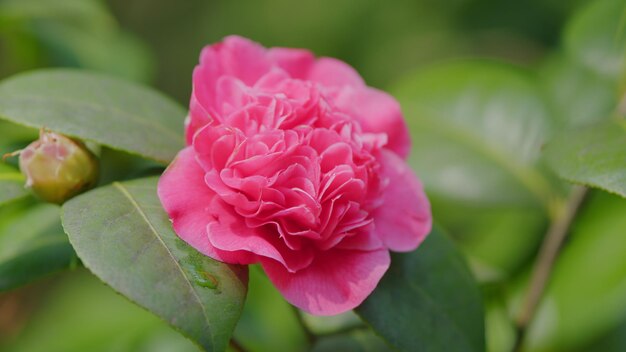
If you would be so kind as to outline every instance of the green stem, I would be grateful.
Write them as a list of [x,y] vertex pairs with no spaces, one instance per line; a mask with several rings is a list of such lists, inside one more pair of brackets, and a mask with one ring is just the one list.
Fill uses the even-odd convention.
[[521,351],[527,328],[531,322],[537,309],[539,303],[544,292],[558,254],[567,235],[570,227],[587,193],[587,189],[582,186],[575,186],[572,191],[565,206],[552,222],[545,236],[538,255],[533,271],[530,283],[525,298],[524,303],[516,320],[517,334],[513,350],[516,351]]

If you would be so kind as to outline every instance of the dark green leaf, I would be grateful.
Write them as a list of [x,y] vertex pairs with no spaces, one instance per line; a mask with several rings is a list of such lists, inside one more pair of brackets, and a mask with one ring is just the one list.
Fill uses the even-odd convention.
[[146,87],[104,75],[77,70],[63,69],[51,69],[31,72],[14,76],[0,83],[0,117],[24,125],[38,128],[43,127],[71,136],[90,141],[166,163],[172,160],[176,154],[183,146],[183,118],[186,112],[180,106],[168,98]]
[[461,256],[449,240],[435,229],[415,252],[392,255],[392,265],[373,293],[356,311],[384,338],[395,347],[404,351],[484,351],[485,346],[483,309],[481,294]]
[[588,128],[564,133],[553,140],[546,148],[547,159],[553,169],[563,178],[569,181],[595,187],[626,197],[626,120],[618,120],[601,124]]
[[552,273],[550,283],[528,333],[527,346],[529,351],[569,351],[585,345],[621,323],[626,315],[626,306],[623,301],[626,296],[626,267],[625,263],[626,243],[626,200],[603,192],[598,192],[593,194],[574,223],[570,235],[571,240],[567,243],[559,257]]
[[21,202],[0,208],[0,291],[7,290],[32,281],[47,274],[68,268],[75,259],[75,255],[61,227],[59,213],[59,207],[51,204],[40,204],[32,205],[28,202]]
[[22,198],[28,195],[28,191],[24,188],[25,180],[24,176],[17,170],[10,166],[0,162],[0,205]]
[[626,36],[625,23],[626,5],[623,0],[598,0],[590,2],[577,13],[568,24],[565,33],[565,47],[571,55],[593,70],[614,81],[618,81],[625,62]]
[[156,314],[209,351],[224,351],[243,308],[247,288],[247,271],[245,267],[222,264],[199,253],[176,236],[156,194],[157,178],[147,178],[98,188],[72,199],[63,206],[63,225],[77,253],[87,267],[102,280],[127,297]]

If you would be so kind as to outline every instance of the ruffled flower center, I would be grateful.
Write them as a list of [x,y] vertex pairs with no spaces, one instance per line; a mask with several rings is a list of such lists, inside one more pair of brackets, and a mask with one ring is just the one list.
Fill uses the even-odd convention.
[[250,88],[233,77],[225,77],[218,82],[231,98],[222,105],[221,117],[197,131],[193,138],[193,146],[196,152],[197,160],[204,170],[206,184],[239,215],[248,227],[264,230],[278,235],[291,250],[298,250],[313,244],[320,251],[333,248],[345,239],[368,231],[372,223],[371,213],[376,207],[383,184],[378,175],[379,164],[373,154],[386,143],[385,135],[363,133],[357,121],[333,109],[319,89],[309,82],[286,78],[271,71]]

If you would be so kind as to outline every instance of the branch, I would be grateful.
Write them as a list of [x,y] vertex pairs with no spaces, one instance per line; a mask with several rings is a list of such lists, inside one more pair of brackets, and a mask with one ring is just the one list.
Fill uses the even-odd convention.
[[565,206],[551,224],[545,236],[538,256],[533,271],[530,284],[525,299],[524,304],[516,320],[517,332],[516,341],[513,350],[520,351],[523,343],[527,328],[533,318],[544,291],[552,270],[559,251],[569,231],[569,229],[587,193],[587,188],[580,186],[575,186],[572,191]]

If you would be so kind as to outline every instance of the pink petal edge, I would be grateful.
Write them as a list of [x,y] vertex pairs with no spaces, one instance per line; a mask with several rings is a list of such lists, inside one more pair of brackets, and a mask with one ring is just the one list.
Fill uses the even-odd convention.
[[406,252],[416,249],[429,233],[432,226],[432,219],[430,205],[420,182],[408,165],[394,153],[383,149],[380,153],[381,171],[382,176],[388,178],[389,182],[387,186],[383,191],[383,204],[375,210],[373,214],[376,230],[386,247],[393,251]]
[[370,251],[356,251],[335,249],[318,255],[310,266],[295,273],[288,273],[281,264],[269,259],[261,259],[261,263],[270,280],[291,304],[311,314],[328,316],[346,312],[360,305],[372,292],[390,265],[390,258],[389,251],[385,249]]
[[364,131],[374,133],[383,133],[387,134],[388,141],[386,148],[390,149],[404,159],[408,157],[411,147],[411,140],[409,132],[399,104],[392,96],[382,91],[368,87],[354,88],[348,85],[334,94],[335,104],[341,109],[359,121]]

